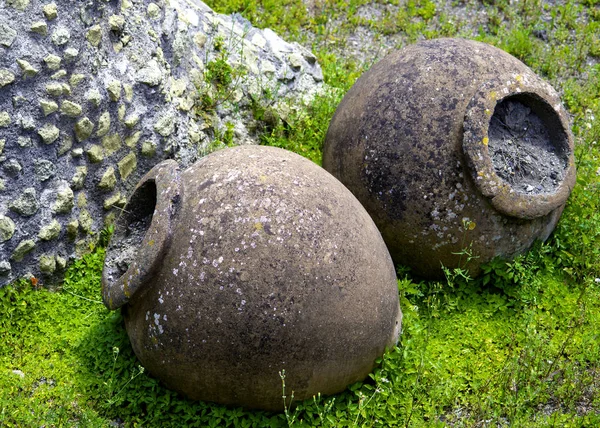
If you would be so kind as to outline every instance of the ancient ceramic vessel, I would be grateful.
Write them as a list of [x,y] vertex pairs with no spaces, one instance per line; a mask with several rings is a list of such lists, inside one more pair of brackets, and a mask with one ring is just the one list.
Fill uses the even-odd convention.
[[172,388],[194,399],[273,410],[283,410],[281,371],[285,370],[286,396],[300,401],[316,394],[332,394],[365,377],[372,369],[376,358],[397,342],[401,321],[394,264],[373,221],[352,194],[325,170],[295,154],[271,147],[245,146],[212,153],[182,172],[174,161],[161,162],[139,182],[115,227],[114,235],[108,248],[103,273],[103,300],[109,309],[123,308],[126,329],[136,355],[149,372]]
[[[415,44],[389,55],[362,76],[345,96],[331,122],[324,146],[323,166],[347,186],[363,204],[378,226],[395,262],[409,266],[418,275],[433,278],[443,276],[442,266],[467,268],[476,275],[481,265],[497,256],[508,259],[527,250],[536,239],[545,240],[555,227],[575,181],[573,142],[566,113],[555,90],[514,57],[488,44],[459,39],[438,39]],[[474,258],[468,262],[463,250],[471,251]]]

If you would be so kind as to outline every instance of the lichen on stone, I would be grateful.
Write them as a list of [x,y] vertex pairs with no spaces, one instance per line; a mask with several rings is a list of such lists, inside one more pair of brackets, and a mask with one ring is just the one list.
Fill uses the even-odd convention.
[[59,237],[62,228],[60,223],[55,219],[53,219],[52,222],[46,225],[41,228],[38,234],[38,238],[42,240],[47,241],[55,239]]

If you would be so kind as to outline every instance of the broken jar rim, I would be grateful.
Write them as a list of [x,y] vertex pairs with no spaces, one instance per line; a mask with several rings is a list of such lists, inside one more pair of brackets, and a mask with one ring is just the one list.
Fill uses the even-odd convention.
[[[462,146],[473,181],[481,193],[490,199],[495,209],[506,215],[522,219],[534,219],[548,214],[564,205],[574,186],[576,178],[573,135],[570,131],[568,116],[556,91],[547,83],[534,75],[513,73],[509,75],[500,76],[483,84],[471,99],[467,107],[463,125],[464,132]],[[496,173],[489,150],[489,138],[488,134],[492,117],[498,104],[502,101],[510,97],[529,98],[535,103],[544,105],[544,109],[556,115],[557,123],[554,123],[562,134],[564,147],[557,147],[567,159],[563,177],[554,191],[534,194],[520,192]]]
[[103,302],[108,309],[115,310],[126,304],[140,288],[145,283],[156,273],[160,261],[165,256],[170,244],[172,224],[179,203],[181,190],[179,184],[179,168],[177,162],[173,160],[166,160],[153,167],[137,184],[120,216],[115,223],[114,232],[106,252],[106,258],[111,257],[112,245],[123,236],[131,221],[137,219],[134,211],[136,198],[145,186],[155,186],[156,194],[155,204],[150,224],[146,230],[132,261],[125,272],[115,278],[116,270],[105,262],[102,277],[102,294]]

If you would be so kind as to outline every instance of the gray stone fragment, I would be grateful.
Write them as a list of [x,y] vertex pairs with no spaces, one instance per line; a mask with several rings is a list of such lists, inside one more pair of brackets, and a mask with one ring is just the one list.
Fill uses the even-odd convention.
[[84,117],[76,123],[75,128],[75,133],[77,141],[80,142],[84,141],[91,136],[92,132],[93,132],[94,126],[93,122],[88,118]]
[[3,261],[0,261],[0,275],[5,276],[10,273],[11,269],[11,266],[9,262],[5,260],[1,260]]
[[58,17],[57,16],[57,7],[56,5],[54,2],[47,4],[43,7],[43,12],[47,20],[53,20]]
[[64,57],[65,61],[70,62],[77,58],[78,54],[79,56],[79,52],[77,49],[73,48],[66,48],[64,52]]
[[156,153],[156,145],[154,142],[150,141],[145,141],[142,143],[141,154],[145,157],[153,157]]
[[152,2],[148,5],[147,9],[147,13],[149,18],[155,19],[159,17],[161,8],[156,4]]
[[14,29],[5,24],[0,23],[0,45],[5,47],[10,48],[14,41],[16,37],[17,33]]
[[76,235],[77,237],[77,232],[79,228],[79,221],[76,219],[71,220],[67,225],[67,234],[70,239],[75,239]]
[[63,270],[65,269],[67,264],[67,260],[65,258],[58,256],[55,257],[56,263],[56,268],[59,270]]
[[49,54],[44,58],[44,62],[45,62],[47,67],[51,70],[58,70],[60,67],[61,62],[61,58],[58,56],[53,54]]
[[139,82],[144,83],[150,86],[156,86],[160,84],[162,80],[162,73],[158,64],[155,60],[150,60],[146,66],[138,71],[135,79]]
[[11,118],[8,112],[4,111],[0,112],[0,128],[8,127],[11,123]]
[[40,256],[39,263],[39,267],[42,272],[48,274],[53,274],[56,269],[56,261],[54,255],[50,254],[42,254],[44,255]]
[[96,134],[97,137],[102,137],[106,135],[110,129],[111,119],[110,113],[107,111],[100,115],[98,122],[98,128]]
[[[24,130],[32,131],[36,129],[36,124],[35,120],[31,117],[21,117],[19,121],[22,128]],[[30,140],[30,138],[28,137],[24,137],[28,140]],[[21,146],[24,147],[26,146]]]
[[34,188],[28,188],[23,191],[18,199],[13,201],[9,205],[9,209],[23,216],[31,216],[36,213],[39,208],[39,203],[37,199],[37,195]]
[[34,161],[34,169],[36,177],[39,181],[45,181],[52,177],[56,174],[56,168],[55,164],[50,161],[43,159],[38,159]]
[[175,121],[173,115],[168,114],[158,119],[154,126],[154,130],[158,133],[164,137],[171,135],[174,131],[175,127]]
[[98,185],[99,188],[104,191],[108,191],[113,190],[116,184],[116,180],[115,171],[113,167],[109,167],[105,172],[102,177]]
[[87,174],[87,167],[85,166],[78,166],[77,168],[76,166],[76,171],[72,179],[71,185],[73,189],[78,190],[82,189],[84,187],[85,181]]
[[52,209],[57,213],[70,213],[73,208],[74,204],[74,193],[65,181],[59,189],[57,193],[56,201]]
[[101,146],[97,145],[91,145],[86,151],[88,158],[91,163],[97,163],[101,162],[104,158],[104,154]]
[[61,112],[65,115],[69,117],[77,117],[81,115],[82,113],[82,108],[79,104],[72,102],[68,100],[64,100],[62,103],[61,108]]
[[47,33],[47,27],[48,29],[46,22],[42,21],[38,21],[31,24],[30,29],[31,31],[46,37]]
[[59,222],[55,219],[53,219],[52,222],[41,228],[38,234],[38,238],[42,240],[47,241],[55,239],[60,235],[61,230],[61,226]]
[[91,89],[86,93],[86,97],[87,101],[91,103],[94,107],[99,107],[101,103],[102,99],[102,97],[100,93],[97,89]]
[[60,132],[58,128],[50,123],[48,123],[38,130],[38,133],[42,139],[45,144],[51,144],[57,140]]
[[98,47],[101,41],[102,37],[102,33],[101,28],[99,25],[95,25],[89,29],[86,35],[86,38],[91,45],[95,47]]
[[46,84],[45,88],[47,93],[50,95],[55,96],[60,96],[64,94],[66,95],[65,92],[65,87],[60,83],[48,83],[50,84]]
[[45,116],[47,116],[52,113],[57,111],[58,109],[58,104],[52,100],[40,99],[39,103],[41,108],[44,115]]
[[30,239],[26,240],[20,242],[13,252],[11,256],[11,260],[18,262],[22,261],[25,255],[33,250],[36,246],[35,242]]
[[11,218],[0,214],[0,243],[4,242],[12,238],[14,234],[15,228],[15,224]]
[[32,146],[32,142],[30,137],[19,136],[17,140],[17,144],[21,147],[23,148],[30,147]]
[[66,70],[63,69],[58,71],[51,76],[51,79],[55,80],[59,80],[65,78],[67,74]]
[[121,83],[117,80],[112,80],[107,86],[107,91],[109,95],[110,100],[113,101],[117,101],[120,99],[122,90]]
[[9,70],[5,69],[0,69],[0,88],[1,88],[5,86],[14,82],[15,78],[14,74]]
[[117,32],[121,32],[123,29],[125,25],[125,20],[123,16],[121,15],[113,15],[109,17],[109,23],[111,30]]
[[22,11],[26,10],[30,3],[30,0],[6,0],[6,4],[18,10]]
[[73,142],[71,137],[65,136],[64,138],[63,136],[61,143],[58,148],[57,151],[57,156],[61,156],[68,152],[72,148],[72,144]]
[[60,27],[56,28],[51,37],[53,43],[58,46],[62,46],[68,42],[71,36],[70,31],[65,27]]
[[15,159],[10,159],[5,162],[4,162],[2,166],[4,171],[8,176],[13,178],[18,176],[21,172],[22,171],[22,167],[20,163]]

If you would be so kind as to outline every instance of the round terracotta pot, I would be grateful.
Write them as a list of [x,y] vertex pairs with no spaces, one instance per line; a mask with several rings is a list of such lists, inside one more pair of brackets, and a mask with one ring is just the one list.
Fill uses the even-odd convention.
[[285,373],[287,399],[303,400],[317,394],[333,394],[366,377],[386,348],[395,346],[402,325],[394,266],[377,228],[355,197],[336,179],[317,165],[291,152],[264,146],[244,146],[215,152],[181,172],[174,161],[161,162],[140,181],[118,221],[106,255],[103,274],[103,300],[109,309],[123,308],[126,329],[134,351],[144,367],[167,386],[193,399],[271,410],[283,410],[281,371]]
[[443,277],[443,267],[468,269],[475,276],[480,270],[480,265],[498,257],[509,259],[527,250],[537,240],[546,240],[554,228],[575,182],[576,175],[573,153],[573,140],[566,112],[555,90],[516,58],[490,45],[462,39],[440,39],[417,43],[389,55],[363,75],[345,96],[332,119],[324,145],[323,166],[349,188],[368,211],[379,228],[395,262],[410,267],[417,275],[430,278]]

